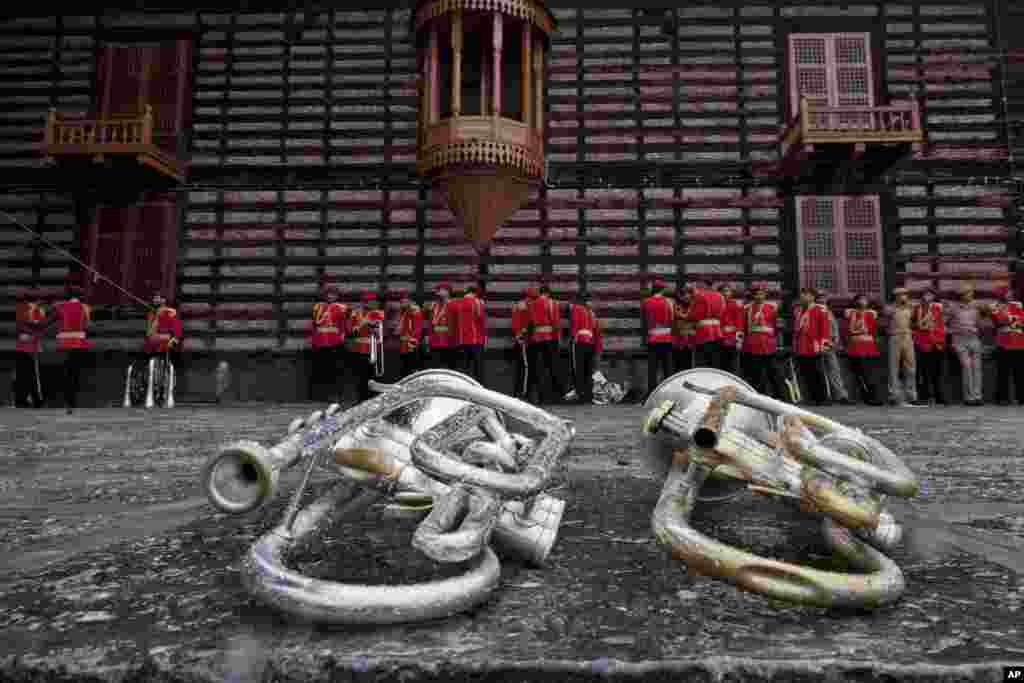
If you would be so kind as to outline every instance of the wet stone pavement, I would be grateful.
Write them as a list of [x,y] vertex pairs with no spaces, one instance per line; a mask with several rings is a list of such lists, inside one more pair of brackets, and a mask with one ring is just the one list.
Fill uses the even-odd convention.
[[[827,408],[822,412],[877,437],[906,459],[924,484],[919,497],[890,507],[909,535],[894,557],[905,573],[908,590],[897,604],[871,612],[808,609],[774,602],[710,579],[692,576],[653,540],[649,519],[662,485],[644,470],[638,451],[640,406],[555,408],[555,412],[576,421],[577,435],[552,493],[568,501],[558,542],[544,570],[504,561],[502,584],[489,602],[472,613],[426,624],[379,628],[324,628],[286,620],[248,597],[238,581],[238,563],[251,542],[281,518],[287,494],[263,510],[240,518],[219,514],[201,498],[198,470],[222,442],[244,437],[269,444],[284,435],[288,423],[319,405],[180,407],[170,412],[87,408],[69,416],[53,410],[0,412],[0,680],[319,681],[582,681],[586,680],[793,681],[846,680],[1001,681],[1003,664],[1024,664],[1024,410],[1000,407],[927,409]],[[311,576],[361,582],[405,583],[458,573],[461,567],[437,564],[410,548],[414,521],[367,522],[345,522],[297,563]],[[750,495],[720,506],[697,508],[694,525],[725,542],[776,558],[828,567],[815,520],[782,504]],[[331,480],[321,472],[312,479],[315,494]],[[283,477],[283,492],[291,492],[300,474]]]

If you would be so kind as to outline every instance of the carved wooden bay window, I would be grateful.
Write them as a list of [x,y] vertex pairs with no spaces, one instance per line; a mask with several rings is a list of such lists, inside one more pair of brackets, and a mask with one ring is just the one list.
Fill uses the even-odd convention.
[[845,300],[862,293],[873,299],[883,299],[883,250],[879,199],[877,195],[837,195],[833,196],[796,196],[796,210],[798,234],[798,264],[801,286],[811,286]]
[[795,33],[788,36],[789,100],[791,117],[782,140],[784,164],[790,172],[799,171],[797,162],[806,160],[816,152],[816,146],[831,147],[843,145],[851,148],[849,156],[855,159],[871,155],[886,156],[882,169],[909,153],[911,145],[924,142],[924,132],[917,100],[896,101],[884,106],[875,101],[874,67],[872,62],[871,33],[837,33],[825,34]]
[[44,151],[47,161],[83,160],[97,162],[128,159],[178,181],[185,180],[185,132],[190,127],[191,109],[191,80],[192,42],[186,39],[153,42],[109,43],[102,45],[98,58],[92,114],[85,118],[64,116],[51,108],[46,125]]
[[544,169],[543,61],[549,35],[555,28],[554,19],[541,0],[510,0],[501,4],[476,0],[419,0],[414,18],[421,80],[419,95],[418,171],[444,193],[467,238],[480,250],[487,249],[498,227],[527,200],[530,185],[539,184]]

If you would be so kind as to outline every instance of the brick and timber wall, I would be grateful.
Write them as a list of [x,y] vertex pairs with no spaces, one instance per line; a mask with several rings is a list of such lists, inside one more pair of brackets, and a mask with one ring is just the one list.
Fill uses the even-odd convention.
[[[438,280],[486,283],[495,361],[508,352],[511,306],[525,286],[548,280],[564,302],[583,286],[590,290],[609,329],[607,358],[621,360],[615,379],[642,377],[639,308],[642,284],[653,276],[676,282],[699,277],[744,284],[758,279],[787,294],[799,286],[796,196],[877,194],[882,230],[880,271],[886,293],[898,284],[950,288],[977,273],[1016,274],[1019,185],[1012,185],[1013,149],[1020,155],[1021,61],[1008,47],[1021,10],[1005,0],[962,2],[761,3],[735,1],[601,9],[570,2],[549,2],[560,24],[545,64],[545,114],[549,179],[503,227],[490,254],[479,257],[461,241],[461,231],[443,202],[415,177],[417,56],[409,31],[409,9],[396,3],[360,3],[309,14],[252,9],[197,12],[159,7],[94,16],[24,17],[0,21],[0,206],[53,243],[81,255],[82,232],[72,196],[41,164],[37,149],[47,108],[81,114],[91,112],[96,53],[107,37],[183,31],[193,39],[190,178],[175,192],[177,230],[175,288],[195,369],[182,388],[204,394],[216,358],[268,369],[239,393],[248,398],[302,395],[307,364],[294,364],[307,343],[308,318],[322,274],[333,277],[352,301],[364,290],[410,289],[424,303]],[[913,96],[921,101],[930,142],[870,188],[839,179],[827,185],[792,186],[777,174],[779,132],[790,117],[787,41],[790,33],[870,32],[876,102]],[[0,350],[13,348],[14,292],[24,285],[57,293],[72,265],[70,259],[0,218]],[[121,374],[124,351],[141,347],[141,310],[122,302],[98,310],[96,344]]]

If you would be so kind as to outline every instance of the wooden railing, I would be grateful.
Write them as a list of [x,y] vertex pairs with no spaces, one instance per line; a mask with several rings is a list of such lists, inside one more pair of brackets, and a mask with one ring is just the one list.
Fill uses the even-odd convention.
[[[154,123],[151,105],[146,105],[142,117],[93,119],[61,117],[56,110],[51,108],[48,115],[44,141],[46,153],[50,155],[64,151],[84,151],[94,153],[117,152],[120,145],[152,145]],[[60,149],[69,147],[75,149],[69,150]]]
[[784,135],[783,144],[851,143],[924,142],[924,131],[922,126],[919,105],[916,100],[901,101],[885,106],[853,106],[825,107],[813,104],[806,98],[801,98],[800,113],[791,123]]

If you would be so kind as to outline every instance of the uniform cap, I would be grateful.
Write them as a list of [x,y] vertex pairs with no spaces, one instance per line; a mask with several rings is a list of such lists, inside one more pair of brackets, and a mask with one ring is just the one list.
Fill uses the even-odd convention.
[[526,289],[526,294],[528,298],[537,298],[539,295],[539,291],[537,287],[530,287]]
[[974,292],[974,288],[973,284],[964,282],[959,287],[959,293],[962,295]]
[[395,291],[394,296],[398,299],[404,299],[408,298],[409,294],[408,290],[404,289],[400,289]]
[[893,290],[893,295],[895,296],[906,295],[910,294],[910,290],[904,287],[900,287]]
[[753,293],[760,291],[761,292],[767,292],[767,285],[763,282],[753,282],[750,287],[750,292]]
[[378,300],[375,292],[368,291],[363,293],[362,300],[364,303]]
[[444,290],[451,291],[451,287],[449,283],[445,281],[441,281],[443,282],[438,283],[435,288],[435,292],[440,292],[438,291]]
[[663,290],[667,286],[663,280],[657,279],[652,284],[652,289],[659,289]]
[[994,295],[1000,298],[1004,298],[1010,294],[1010,290],[1008,286],[1001,286],[994,289],[993,292]]

